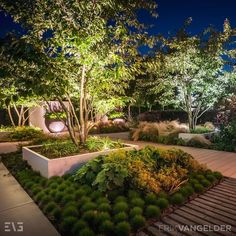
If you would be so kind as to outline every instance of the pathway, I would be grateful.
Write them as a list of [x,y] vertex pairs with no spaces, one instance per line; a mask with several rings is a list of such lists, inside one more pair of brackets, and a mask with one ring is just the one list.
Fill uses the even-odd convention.
[[224,236],[227,235],[236,235],[236,179],[230,179],[225,180],[205,193],[185,204],[176,210],[172,213],[168,215],[163,217],[158,221],[149,226],[141,232],[136,235],[139,236],[160,236],[164,235],[168,236],[173,235],[171,236],[181,235],[198,236],[205,235],[209,236],[220,235]]
[[30,236],[60,236],[53,226],[29,196],[22,188],[12,175],[10,175],[8,171],[0,161],[0,236],[15,236],[19,235]]

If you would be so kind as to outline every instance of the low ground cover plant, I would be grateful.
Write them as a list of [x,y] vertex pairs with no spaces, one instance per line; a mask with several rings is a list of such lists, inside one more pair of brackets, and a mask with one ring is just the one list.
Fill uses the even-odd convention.
[[[107,138],[102,138],[94,136],[90,136],[87,140],[85,144],[81,144],[80,146],[75,146],[73,142],[67,137],[64,137],[64,139],[57,138],[47,139],[44,140],[41,146],[30,148],[33,150],[51,159],[54,158],[58,158],[72,155],[88,153],[89,152],[101,151],[104,150],[120,148],[124,147],[124,146],[119,140],[117,141],[113,141],[110,139],[106,137]],[[36,140],[36,143],[38,143],[38,140]]]
[[44,213],[59,231],[63,235],[114,235],[118,236],[129,235],[141,229],[147,225],[149,220],[158,219],[162,213],[168,209],[182,204],[195,194],[201,193],[218,182],[222,177],[220,173],[210,171],[195,161],[190,155],[179,150],[170,150],[164,151],[148,147],[139,151],[120,152],[116,152],[106,156],[101,156],[89,162],[77,171],[76,175],[66,175],[62,177],[53,177],[49,179],[42,177],[36,172],[32,171],[28,165],[22,159],[20,153],[5,154],[2,159],[4,163],[10,171],[39,206]]

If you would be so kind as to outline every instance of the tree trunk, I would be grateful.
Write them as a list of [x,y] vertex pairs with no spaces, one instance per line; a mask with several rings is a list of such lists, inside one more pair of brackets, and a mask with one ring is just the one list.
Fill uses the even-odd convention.
[[12,118],[11,107],[9,106],[7,106],[7,109],[9,117],[13,127],[16,127],[13,117]]
[[80,142],[83,144],[85,143],[86,139],[86,127],[84,115],[85,109],[85,93],[84,89],[85,85],[85,75],[86,69],[84,65],[83,64],[82,71],[81,83],[80,92],[80,124],[81,128],[79,134],[80,138]]
[[128,108],[128,121],[132,121],[131,109],[131,105],[129,103]]

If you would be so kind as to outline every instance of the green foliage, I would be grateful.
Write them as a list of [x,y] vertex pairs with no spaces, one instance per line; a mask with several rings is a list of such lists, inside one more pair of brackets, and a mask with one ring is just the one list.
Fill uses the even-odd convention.
[[137,230],[145,226],[145,222],[146,222],[145,218],[141,215],[135,215],[131,220],[131,224],[135,230]]
[[213,175],[219,180],[223,178],[223,175],[219,172],[215,171],[217,172],[213,172]]
[[169,204],[169,201],[165,198],[158,198],[156,204],[161,210],[168,208]]
[[135,206],[143,208],[145,204],[144,200],[143,200],[140,198],[133,198],[130,203],[131,205],[131,206],[135,207]]
[[61,223],[59,227],[60,227],[61,231],[64,233],[69,233],[71,229],[72,227],[73,229],[73,227],[77,221],[77,218],[72,216],[68,216],[68,217],[63,218]]
[[205,179],[203,179],[202,181],[201,179],[201,184],[205,187],[209,187],[211,184],[211,182]]
[[79,213],[76,207],[72,205],[69,205],[65,207],[62,212],[62,216],[63,218],[66,217],[72,216],[76,217],[80,214]]
[[215,149],[220,150],[226,151],[230,151],[235,152],[236,142],[236,119],[227,125],[225,125],[221,126],[220,132],[214,135],[212,139],[212,141],[214,144]]
[[185,200],[184,196],[180,193],[175,193],[175,194],[171,196],[171,202],[174,204],[179,205],[183,204]]
[[117,224],[118,223],[124,221],[126,221],[128,217],[127,213],[122,211],[120,212],[116,214],[115,213],[114,220]]
[[124,212],[122,211],[126,212],[127,211],[129,207],[127,203],[125,202],[118,202],[117,204],[116,202],[113,209],[114,213],[115,213]]
[[202,134],[212,132],[213,130],[206,127],[196,127],[194,130],[190,130],[191,133],[196,134]]
[[103,203],[99,205],[98,208],[99,211],[107,212],[111,211],[111,205],[108,203]]
[[217,179],[216,178],[213,174],[207,174],[206,177],[206,179],[210,181],[212,183],[216,182]]
[[155,205],[156,205],[157,201],[157,197],[156,194],[152,193],[148,193],[145,197],[145,200],[146,204]]
[[106,235],[111,235],[109,234],[114,233],[114,223],[112,221],[108,220],[104,221],[99,227],[99,230]]
[[200,193],[204,192],[204,188],[201,184],[197,183],[193,185],[194,189],[196,193]]
[[30,127],[24,126],[26,127],[18,127],[14,128],[14,130],[10,133],[8,138],[13,141],[26,141],[30,140],[30,141],[39,137],[44,134],[43,133],[42,130],[38,128]]
[[128,236],[130,235],[131,227],[129,223],[124,221],[125,222],[121,222],[117,224],[115,228],[115,232],[117,236]]
[[44,116],[46,119],[61,120],[66,119],[66,113],[64,112],[46,112]]
[[79,235],[80,231],[81,231],[88,226],[86,222],[83,220],[78,220],[74,225],[72,229],[73,236],[74,235]]
[[142,215],[143,211],[143,209],[139,207],[135,207],[131,209],[129,214],[131,218],[132,217],[133,217],[137,215]]
[[53,202],[49,202],[44,208],[43,210],[45,213],[49,213],[52,212],[56,207],[57,209],[57,204],[56,203],[52,201]]
[[91,202],[88,202],[84,204],[81,208],[81,209],[83,212],[91,210],[95,210],[97,206],[95,203]]
[[94,232],[89,228],[85,228],[81,230],[79,234],[81,236],[95,236]]
[[160,208],[154,205],[148,205],[145,211],[145,216],[146,214],[147,218],[157,218],[159,217],[161,213]]

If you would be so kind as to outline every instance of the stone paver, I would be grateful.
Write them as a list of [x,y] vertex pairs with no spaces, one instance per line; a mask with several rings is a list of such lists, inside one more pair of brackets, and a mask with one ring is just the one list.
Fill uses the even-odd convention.
[[[60,236],[60,235],[49,221],[25,191],[21,187],[12,175],[10,175],[8,171],[2,163],[0,163],[0,236],[16,236],[20,235],[27,236]],[[22,232],[18,232],[22,230]]]

